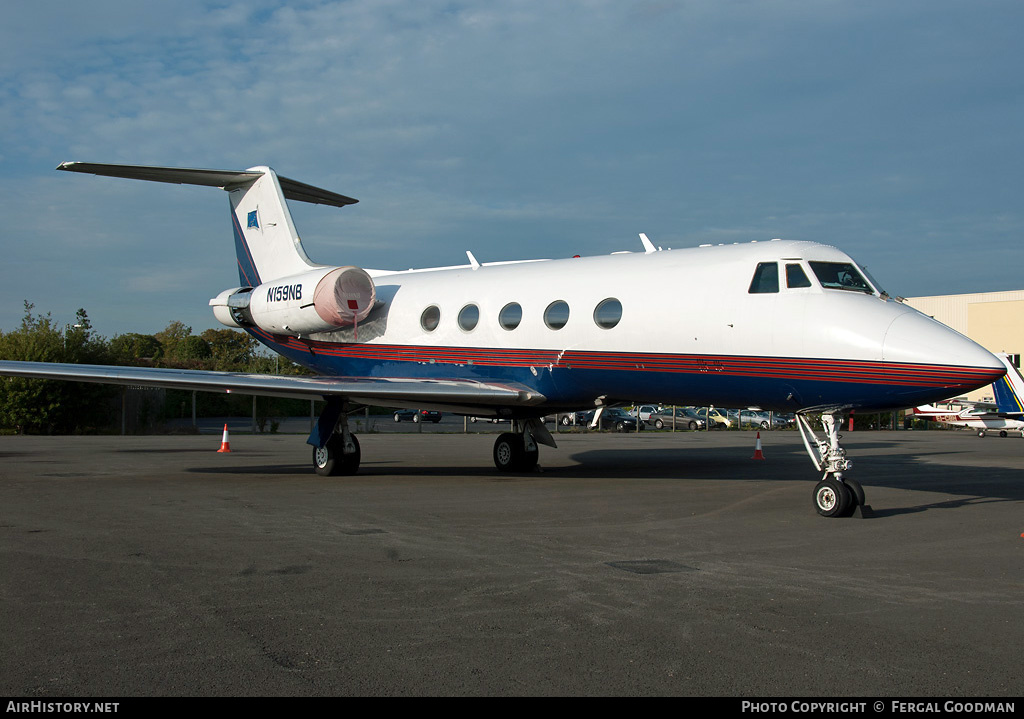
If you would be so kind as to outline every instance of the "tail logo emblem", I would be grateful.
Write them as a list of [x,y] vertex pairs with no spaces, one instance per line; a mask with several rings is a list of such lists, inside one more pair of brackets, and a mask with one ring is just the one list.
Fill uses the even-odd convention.
[[257,210],[253,210],[248,213],[247,218],[247,229],[260,229],[258,219]]

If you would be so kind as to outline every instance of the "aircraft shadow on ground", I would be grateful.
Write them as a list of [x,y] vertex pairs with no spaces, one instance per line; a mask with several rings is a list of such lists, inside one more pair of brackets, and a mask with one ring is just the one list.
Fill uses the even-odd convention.
[[[806,480],[809,487],[820,478],[800,445],[765,447],[765,461],[752,459],[753,448],[727,447],[694,447],[648,451],[643,449],[617,448],[587,450],[568,456],[575,464],[545,466],[542,452],[540,466],[536,471],[519,473],[499,473],[490,466],[418,466],[412,463],[397,466],[385,461],[364,461],[357,476],[366,479],[374,476],[474,478],[490,475],[494,482],[512,482],[538,479],[589,480],[596,479],[757,481],[766,482]],[[875,516],[880,518],[940,509],[954,509],[973,504],[1024,500],[1024,487],[1019,470],[997,466],[965,466],[941,463],[941,457],[971,454],[961,450],[893,453],[894,449],[912,449],[897,440],[860,442],[849,449],[849,456],[854,465],[851,475],[864,485],[871,505],[871,487],[880,487],[952,494],[961,498],[903,507],[875,507]],[[328,482],[345,481],[346,477],[316,478],[308,464],[289,465],[219,466],[191,467],[186,471],[198,474],[248,476],[262,475],[303,477]]]

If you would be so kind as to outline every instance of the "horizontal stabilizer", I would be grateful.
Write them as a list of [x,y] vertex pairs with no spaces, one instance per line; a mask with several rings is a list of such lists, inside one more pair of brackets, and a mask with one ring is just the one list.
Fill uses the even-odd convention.
[[[263,176],[263,172],[256,170],[238,171],[107,164],[78,162],[65,162],[57,166],[58,170],[114,177],[179,184],[187,184],[216,187],[228,190],[251,183]],[[278,175],[278,180],[285,198],[298,201],[340,207],[357,203],[358,200]]]

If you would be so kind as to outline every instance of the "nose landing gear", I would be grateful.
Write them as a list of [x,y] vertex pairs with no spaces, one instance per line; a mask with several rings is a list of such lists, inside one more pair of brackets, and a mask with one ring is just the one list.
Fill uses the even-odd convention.
[[809,420],[803,414],[797,413],[797,423],[808,454],[818,470],[825,473],[814,489],[813,496],[815,509],[821,515],[827,517],[851,517],[859,508],[861,517],[870,516],[871,508],[866,504],[864,490],[857,480],[844,476],[844,472],[852,468],[852,462],[846,458],[846,452],[839,444],[838,424],[835,415],[831,413],[822,415],[821,420],[827,439],[819,439],[812,428]]

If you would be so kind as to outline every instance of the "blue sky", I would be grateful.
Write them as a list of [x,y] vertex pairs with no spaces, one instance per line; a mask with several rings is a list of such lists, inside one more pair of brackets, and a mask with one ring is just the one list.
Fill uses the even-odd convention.
[[1015,1],[874,0],[492,2],[353,0],[349,2],[56,1],[6,3],[0,37],[0,194],[5,222],[0,233],[0,330],[18,326],[26,299],[64,323],[84,306],[100,334],[158,331],[177,318],[199,331],[215,324],[207,300],[237,283],[226,194],[218,190],[55,173],[62,160],[240,169],[265,163],[286,176],[355,197],[361,202],[345,209],[291,206],[308,254],[316,262],[394,269],[463,263],[468,249],[482,262],[639,249],[639,231],[664,248],[784,237],[833,243],[864,263],[891,293],[905,296],[1021,289],[1024,112],[1024,3]]

